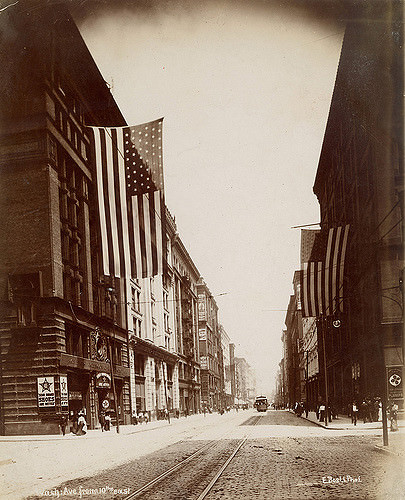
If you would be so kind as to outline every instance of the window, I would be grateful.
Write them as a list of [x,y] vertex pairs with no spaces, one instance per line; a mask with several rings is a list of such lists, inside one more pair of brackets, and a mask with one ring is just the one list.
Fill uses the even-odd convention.
[[132,308],[136,311],[140,313],[141,311],[141,291],[138,289],[133,287],[131,290],[132,292]]
[[66,353],[69,354],[80,357],[87,358],[89,357],[89,350],[88,346],[89,338],[87,332],[81,331],[75,328],[68,326],[65,333],[65,343]]
[[133,327],[134,335],[137,337],[141,338],[142,336],[142,321],[139,319],[134,317],[133,320]]
[[35,325],[35,314],[34,305],[33,301],[25,299],[19,299],[17,306],[17,322],[19,326],[28,326]]
[[137,375],[144,376],[144,373],[145,361],[143,356],[136,354],[135,355],[135,364],[134,362],[135,374]]
[[163,301],[164,307],[167,311],[169,310],[168,299],[168,292],[165,290],[163,290]]

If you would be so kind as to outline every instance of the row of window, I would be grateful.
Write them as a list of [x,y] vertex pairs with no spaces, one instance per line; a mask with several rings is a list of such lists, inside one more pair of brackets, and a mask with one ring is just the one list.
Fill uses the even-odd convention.
[[[72,355],[84,358],[90,359],[91,355],[90,342],[90,336],[89,332],[68,326],[67,325],[65,333],[65,343],[66,353]],[[122,365],[122,351],[124,347],[123,343],[114,339],[109,339],[108,342],[111,347],[112,359],[113,363],[117,365]]]

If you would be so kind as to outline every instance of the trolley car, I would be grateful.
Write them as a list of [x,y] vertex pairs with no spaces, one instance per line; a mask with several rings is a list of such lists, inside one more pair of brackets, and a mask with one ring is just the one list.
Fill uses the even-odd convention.
[[267,398],[266,396],[257,396],[255,400],[254,406],[258,412],[266,412],[268,407],[268,403]]

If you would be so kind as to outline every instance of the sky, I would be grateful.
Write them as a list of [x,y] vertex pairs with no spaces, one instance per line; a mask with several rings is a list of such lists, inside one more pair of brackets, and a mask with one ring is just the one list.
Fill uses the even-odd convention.
[[281,336],[292,285],[293,272],[300,267],[300,230],[290,227],[319,222],[319,206],[312,190],[328,114],[344,31],[342,24],[326,20],[302,11],[260,1],[243,2],[219,0],[213,2],[179,2],[117,3],[115,9],[91,9],[83,16],[73,13],[82,35],[128,124],[134,125],[164,117],[164,166],[166,203],[176,221],[181,238],[219,306],[220,321],[236,346],[236,355],[244,357],[256,372],[258,392],[270,393],[282,353]]

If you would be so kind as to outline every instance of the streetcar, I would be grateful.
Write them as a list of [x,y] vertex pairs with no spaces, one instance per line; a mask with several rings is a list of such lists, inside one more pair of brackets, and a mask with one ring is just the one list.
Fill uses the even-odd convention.
[[258,412],[266,412],[268,407],[268,403],[267,398],[266,396],[257,396],[255,400],[254,406]]

